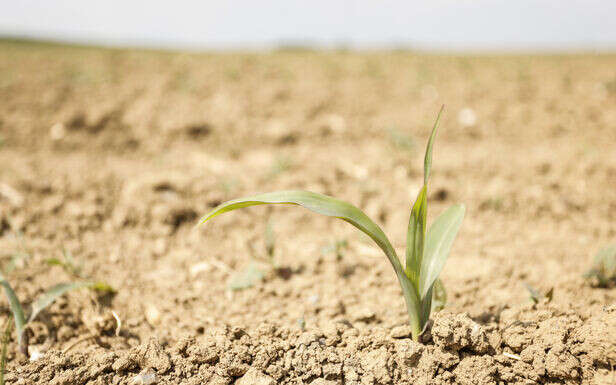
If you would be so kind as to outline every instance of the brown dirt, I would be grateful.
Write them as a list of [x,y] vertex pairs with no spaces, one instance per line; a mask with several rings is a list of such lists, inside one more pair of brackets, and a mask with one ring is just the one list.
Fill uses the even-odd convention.
[[[10,384],[202,384],[454,384],[616,384],[616,287],[598,288],[581,276],[591,266],[593,253],[616,239],[616,56],[455,57],[392,53],[344,53],[280,52],[269,54],[194,54],[93,49],[2,42],[0,46],[0,250],[3,271],[25,304],[53,284],[72,279],[58,267],[48,267],[44,261],[67,250],[82,264],[82,275],[107,281],[119,291],[113,296],[99,296],[84,290],[67,294],[42,313],[32,326],[31,351],[43,355],[30,362],[19,354],[12,335],[6,380]],[[381,224],[402,256],[410,204],[422,182],[422,150],[440,102],[448,105],[435,148],[429,218],[455,202],[465,202],[469,211],[442,277],[450,299],[421,344],[410,341],[401,293],[388,262],[372,244],[349,225],[295,208],[258,207],[222,216],[205,228],[193,228],[197,218],[225,199],[277,189],[308,189],[337,196],[361,207]],[[254,288],[230,292],[228,279],[265,253],[264,232],[269,221],[276,234],[276,262],[290,273],[285,278],[269,272]],[[553,302],[531,303],[524,283],[543,291],[554,288]],[[464,124],[457,116],[466,107],[477,115],[476,124]],[[348,242],[339,259],[328,247],[344,238]],[[11,315],[4,298],[0,303],[0,325]],[[119,336],[113,312],[123,321]]]

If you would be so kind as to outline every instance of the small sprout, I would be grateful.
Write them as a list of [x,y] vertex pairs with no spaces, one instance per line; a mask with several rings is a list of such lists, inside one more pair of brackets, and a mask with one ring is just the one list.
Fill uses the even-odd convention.
[[325,255],[325,254],[334,253],[337,261],[341,261],[343,258],[343,251],[348,248],[348,241],[345,239],[341,240],[338,240],[329,245],[326,246],[322,248],[321,253]]
[[229,289],[236,291],[246,289],[254,286],[262,281],[264,277],[264,274],[257,263],[251,262],[244,270],[235,274],[231,277],[228,285]]
[[529,293],[531,301],[536,304],[543,300],[545,300],[547,304],[548,303],[552,302],[554,289],[553,287],[548,290],[545,294],[545,295],[540,292],[529,284],[524,283],[524,285]]
[[23,268],[26,264],[31,255],[27,247],[22,234],[18,232],[14,235],[13,240],[17,243],[16,250],[10,254],[10,258],[8,262],[4,267],[3,271],[10,273],[18,269]]
[[586,278],[595,280],[598,287],[608,287],[616,281],[616,245],[611,245],[599,251],[595,256],[593,266],[585,275]]
[[370,237],[386,255],[394,270],[400,283],[407,308],[413,339],[417,341],[428,322],[432,309],[432,303],[436,280],[443,268],[464,217],[465,209],[463,205],[454,205],[441,214],[427,232],[427,191],[432,159],[432,148],[441,114],[443,109],[441,108],[429,139],[424,160],[424,184],[411,211],[407,236],[406,267],[403,267],[391,243],[379,226],[358,208],[346,202],[328,196],[307,191],[283,191],[267,193],[233,200],[223,203],[202,218],[201,224],[221,214],[237,209],[256,205],[271,204],[287,204],[298,205],[317,213],[341,219],[349,223]]
[[4,287],[5,293],[12,311],[17,333],[18,342],[20,350],[24,355],[28,356],[28,335],[26,332],[26,328],[29,323],[35,320],[36,316],[43,310],[54,302],[58,298],[69,291],[85,287],[92,288],[96,290],[102,290],[107,291],[111,288],[104,283],[83,281],[82,282],[64,283],[56,285],[43,294],[35,301],[31,305],[30,315],[26,318],[24,310],[16,294],[11,286],[5,278],[0,273],[0,285]]
[[[262,281],[269,271],[272,271],[275,275],[284,279],[288,279],[294,272],[288,267],[283,267],[278,264],[275,259],[275,252],[276,248],[274,231],[271,222],[268,222],[264,233],[265,245],[264,255],[255,252],[251,242],[246,243],[254,259],[267,262],[267,266],[261,265],[257,263],[253,262],[243,271],[234,276],[232,283],[237,282],[242,283],[236,288],[231,288],[234,290],[239,290],[253,286],[258,282]],[[243,283],[249,284],[245,287]],[[261,274],[256,273],[257,269]]]
[[62,259],[56,258],[50,258],[46,260],[46,263],[51,266],[59,266],[70,276],[74,278],[90,281],[89,288],[99,292],[112,294],[116,293],[115,289],[105,282],[101,281],[92,281],[82,273],[83,269],[83,265],[77,261],[69,251],[63,249],[62,254]]
[[276,158],[272,164],[269,172],[267,176],[269,180],[270,179],[274,179],[280,175],[290,170],[293,165],[290,159],[286,157],[281,156]]
[[59,266],[68,274],[75,277],[82,278],[81,274],[82,272],[82,265],[77,263],[75,259],[69,251],[63,249],[62,254],[62,259],[58,258],[50,258],[46,260],[46,264],[53,266]]
[[397,129],[392,127],[387,130],[389,135],[389,140],[393,147],[402,151],[407,152],[413,152],[416,146],[415,142],[412,137],[402,132]]

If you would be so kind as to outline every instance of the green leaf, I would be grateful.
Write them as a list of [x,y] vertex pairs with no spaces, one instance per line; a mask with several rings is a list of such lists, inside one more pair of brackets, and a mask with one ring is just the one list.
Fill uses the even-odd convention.
[[545,299],[548,304],[552,301],[553,297],[554,288],[553,287],[548,290],[545,295],[540,292],[536,289],[530,285],[526,283],[524,283],[525,288],[526,288],[529,293],[529,297],[531,301],[535,304],[539,303],[541,300]]
[[435,281],[438,277],[444,266],[456,236],[460,227],[465,213],[465,209],[464,205],[454,205],[449,208],[438,217],[434,222],[427,233],[425,251],[420,274],[419,285],[419,292],[420,298],[424,298]]
[[430,314],[433,312],[442,310],[445,306],[447,301],[447,294],[444,286],[441,280],[437,278],[434,283],[430,288],[422,300],[422,321],[425,326],[430,318]]
[[432,310],[432,306],[434,286],[431,286],[428,291],[424,297],[421,301],[421,315],[422,325],[426,325],[429,319]]
[[5,278],[0,274],[0,285],[4,286],[5,293],[8,299],[13,315],[17,332],[19,345],[22,346],[22,341],[24,329],[26,324],[26,320],[24,314],[22,306],[18,298],[13,289]]
[[39,313],[51,304],[58,298],[69,291],[87,287],[96,289],[102,284],[98,282],[74,282],[72,283],[63,283],[55,285],[45,293],[40,296],[32,305],[32,311],[28,320],[29,323],[34,320]]
[[256,263],[250,263],[244,270],[233,275],[230,280],[228,285],[229,289],[234,290],[241,290],[246,289],[252,287],[263,280],[264,274]]
[[339,218],[351,224],[369,236],[383,251],[392,265],[402,288],[410,319],[412,328],[417,334],[421,331],[420,318],[420,302],[413,285],[407,277],[394,249],[388,239],[379,226],[374,223],[369,217],[356,207],[346,202],[324,195],[306,191],[295,191],[291,190],[267,193],[249,197],[240,198],[223,203],[202,218],[200,222],[202,224],[223,213],[241,208],[266,204],[290,204],[299,205],[314,212],[327,216]]
[[446,306],[447,302],[447,293],[444,285],[441,280],[442,279],[437,279],[433,286],[433,295],[432,304],[431,308],[432,312],[441,310]]
[[616,277],[616,244],[602,249],[595,255],[592,269],[583,275],[587,278],[596,278],[599,287],[607,287]]
[[440,110],[438,114],[437,118],[434,124],[427,146],[425,154],[424,163],[424,185],[427,186],[429,178],[432,160],[432,151],[433,143],[435,139],[437,131],[438,126],[440,121],[441,115],[444,109],[444,104]]
[[608,278],[614,278],[616,275],[616,245],[612,245],[603,249],[596,254],[595,259],[595,264],[601,268],[601,269]]
[[93,290],[104,293],[109,293],[111,294],[116,293],[116,290],[111,286],[105,282],[99,281],[95,282],[91,282],[91,283],[88,287]]
[[299,205],[311,211],[327,216],[336,217],[344,220],[359,229],[366,234],[383,250],[390,260],[392,264],[399,266],[402,271],[400,263],[397,258],[393,258],[396,254],[388,239],[378,225],[377,225],[358,208],[346,202],[321,194],[305,191],[290,190],[267,193],[233,200],[221,204],[201,219],[200,223],[202,224],[215,217],[226,212],[246,207],[267,204],[290,204]]
[[530,285],[526,283],[523,283],[525,287],[529,293],[530,300],[534,303],[536,304],[540,301],[543,296],[539,291]]
[[418,288],[420,271],[424,250],[426,231],[427,205],[427,186],[424,185],[419,194],[412,208],[407,233],[406,258],[406,274],[410,281]]

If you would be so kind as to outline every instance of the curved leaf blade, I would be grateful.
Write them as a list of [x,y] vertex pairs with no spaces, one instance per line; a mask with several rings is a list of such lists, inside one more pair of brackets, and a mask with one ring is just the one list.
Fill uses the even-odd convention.
[[396,254],[388,239],[378,225],[374,223],[371,219],[358,208],[348,203],[329,196],[308,191],[294,190],[288,190],[261,194],[250,197],[246,197],[233,200],[223,203],[214,209],[200,220],[201,224],[223,213],[241,208],[266,204],[292,204],[301,206],[311,211],[327,216],[339,218],[344,220],[356,227],[369,236],[383,250],[390,260],[392,264],[397,265],[401,268],[400,261],[396,258],[392,258]]
[[369,236],[381,249],[385,254],[394,268],[402,289],[411,321],[411,325],[414,330],[421,330],[421,321],[420,317],[421,305],[414,286],[407,277],[395,251],[390,242],[380,227],[358,208],[348,203],[329,196],[312,192],[295,190],[288,190],[261,194],[249,197],[240,198],[223,203],[215,208],[201,219],[200,225],[221,214],[241,208],[266,204],[289,204],[298,205],[316,213],[341,219],[349,223]]
[[14,319],[18,337],[19,344],[21,345],[23,332],[26,324],[26,320],[24,315],[23,308],[16,294],[13,289],[5,278],[0,274],[0,283],[4,288]]
[[439,111],[438,115],[433,127],[427,146],[425,154],[424,163],[424,185],[427,186],[429,178],[432,161],[432,153],[433,143],[435,139],[440,120],[442,113],[444,109],[444,104]]
[[426,239],[426,243],[425,252],[422,264],[419,282],[419,292],[420,298],[424,298],[441,272],[449,255],[452,246],[461,225],[465,212],[465,205],[455,205],[450,207],[437,218],[428,231]]
[[235,291],[247,289],[252,287],[263,280],[265,273],[260,269],[259,265],[253,262],[249,265],[242,271],[238,272],[231,277],[227,287],[231,290]]
[[74,282],[72,283],[62,283],[54,286],[39,297],[36,301],[32,303],[32,311],[28,320],[29,323],[34,320],[39,313],[54,302],[57,298],[70,291],[86,287],[93,288],[98,288],[101,284],[97,282]]

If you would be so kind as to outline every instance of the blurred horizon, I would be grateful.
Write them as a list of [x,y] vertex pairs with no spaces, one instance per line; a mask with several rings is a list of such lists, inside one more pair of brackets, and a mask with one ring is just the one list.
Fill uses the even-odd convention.
[[62,0],[46,3],[30,0],[6,3],[0,17],[0,38],[118,47],[193,50],[257,50],[277,48],[338,49],[360,50],[371,49],[398,49],[428,51],[475,52],[616,52],[616,27],[612,16],[616,14],[616,2],[607,0],[522,0],[515,2],[504,0],[437,0],[430,2],[390,0],[376,3],[365,1],[335,2],[316,0],[309,4],[289,3],[279,0],[265,0],[260,2],[238,1],[231,3],[204,2],[186,0],[179,3],[111,0],[107,2],[83,2],[76,0]]

